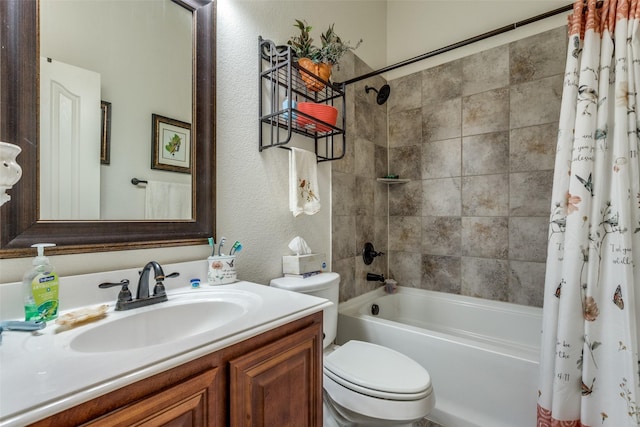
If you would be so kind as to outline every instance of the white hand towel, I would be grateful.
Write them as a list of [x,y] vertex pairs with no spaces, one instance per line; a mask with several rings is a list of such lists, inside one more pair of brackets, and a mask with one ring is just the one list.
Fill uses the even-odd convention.
[[313,215],[320,210],[320,205],[317,175],[317,162],[315,153],[293,147],[290,152],[289,161],[289,185],[290,209],[295,217],[301,214]]
[[145,211],[145,219],[192,219],[191,204],[191,185],[167,182],[155,181],[150,181],[146,184]]

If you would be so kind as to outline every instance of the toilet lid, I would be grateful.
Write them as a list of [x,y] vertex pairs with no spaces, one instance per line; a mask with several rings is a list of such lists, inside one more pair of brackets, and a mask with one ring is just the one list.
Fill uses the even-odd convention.
[[431,392],[431,380],[427,371],[420,365],[412,359],[394,350],[371,343],[353,340],[341,346],[325,357],[324,364],[325,374],[346,387],[362,392],[371,395],[377,395],[386,396],[387,394],[410,395],[412,399],[424,397]]

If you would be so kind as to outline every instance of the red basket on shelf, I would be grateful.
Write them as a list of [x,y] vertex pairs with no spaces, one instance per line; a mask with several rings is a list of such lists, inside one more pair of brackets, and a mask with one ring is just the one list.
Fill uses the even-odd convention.
[[[298,102],[296,108],[297,110],[323,122],[335,126],[337,120],[338,110],[334,107],[330,105],[307,102]],[[331,128],[322,123],[299,114],[297,116],[297,121],[298,125],[310,131],[323,132],[329,132]]]

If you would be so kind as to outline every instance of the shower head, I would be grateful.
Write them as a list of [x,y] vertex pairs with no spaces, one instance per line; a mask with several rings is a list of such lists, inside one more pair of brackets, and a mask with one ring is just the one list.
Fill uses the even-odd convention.
[[365,87],[366,93],[373,91],[377,93],[377,97],[376,102],[377,100],[378,105],[383,105],[387,100],[390,94],[390,87],[387,83],[378,90],[372,87],[366,86]]

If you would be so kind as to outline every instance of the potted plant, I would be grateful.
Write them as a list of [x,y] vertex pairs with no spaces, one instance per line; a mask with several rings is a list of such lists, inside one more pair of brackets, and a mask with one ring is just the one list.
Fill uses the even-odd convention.
[[[310,34],[312,27],[307,24],[307,22],[296,19],[296,23],[294,26],[300,30],[300,34],[296,36],[292,36],[287,43],[292,49],[298,59],[298,64],[304,69],[326,81],[330,79],[332,68],[347,51],[356,49],[362,41],[361,39],[356,46],[351,46],[349,42],[343,42],[339,36],[334,32],[334,24],[330,25],[326,32],[321,34],[321,47],[313,46],[313,39]],[[309,74],[301,70],[300,74],[308,89],[316,92],[322,90],[325,86],[324,82],[320,81]]]
[[321,34],[321,47],[318,56],[320,62],[332,65],[338,63],[341,57],[350,50],[356,50],[362,42],[361,38],[355,46],[351,46],[350,42],[343,42],[339,36],[334,32],[334,24],[331,24],[325,33]]

